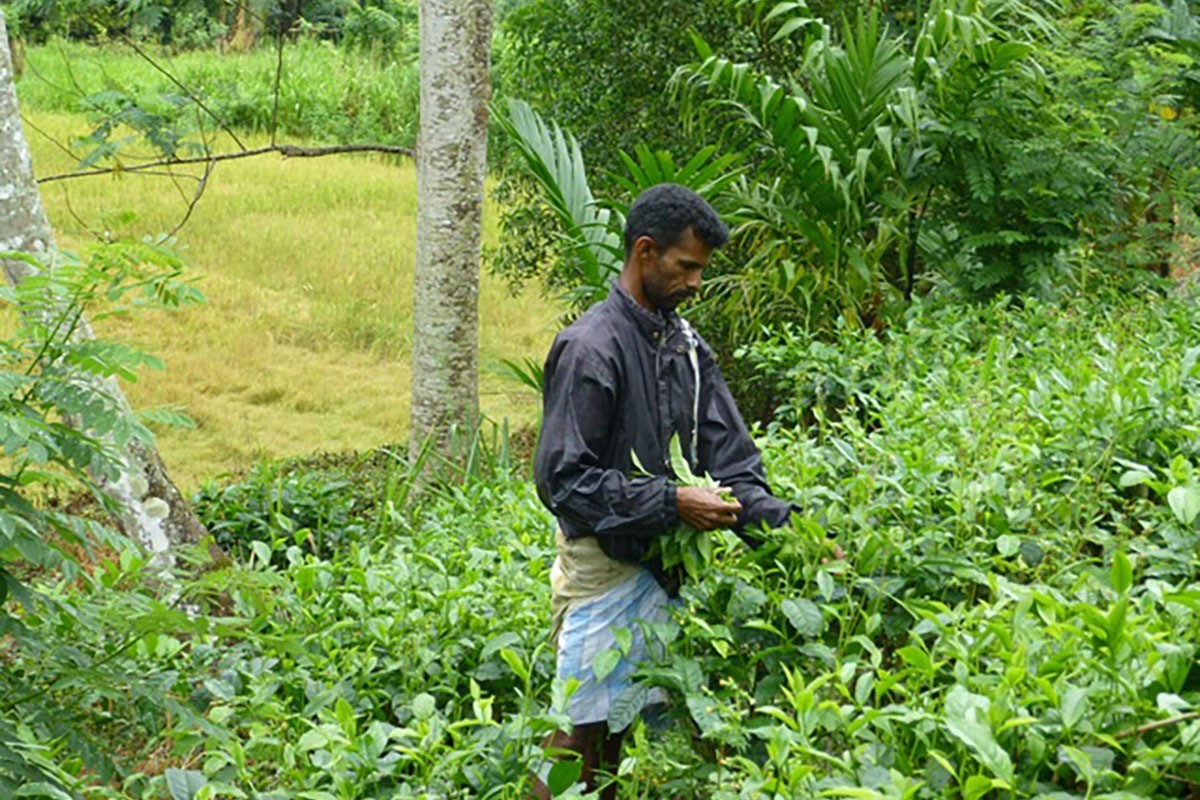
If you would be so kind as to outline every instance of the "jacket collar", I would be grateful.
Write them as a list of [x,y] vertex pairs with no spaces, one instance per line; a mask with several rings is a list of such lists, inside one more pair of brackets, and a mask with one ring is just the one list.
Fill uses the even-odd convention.
[[620,283],[619,280],[614,280],[609,293],[609,301],[623,314],[634,321],[637,326],[644,334],[653,339],[657,339],[669,331],[678,327],[679,316],[673,311],[651,311],[640,305]]

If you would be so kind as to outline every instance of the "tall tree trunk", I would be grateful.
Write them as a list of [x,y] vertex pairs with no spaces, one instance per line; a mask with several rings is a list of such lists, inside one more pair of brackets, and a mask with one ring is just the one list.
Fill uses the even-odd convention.
[[10,38],[8,43],[11,65],[15,79],[19,79],[23,75],[25,60],[26,48],[23,40],[19,38]]
[[[122,454],[121,474],[117,480],[104,482],[101,487],[120,509],[120,524],[124,532],[147,548],[161,567],[174,564],[172,546],[199,542],[205,534],[205,529],[188,507],[182,495],[172,482],[156,450],[132,443]],[[18,108],[4,14],[0,11],[0,202],[0,250],[21,251],[41,257],[50,257],[55,248],[52,232],[36,183]],[[34,269],[24,262],[5,260],[1,264],[9,284],[16,284],[32,273]],[[98,392],[104,392],[130,413],[129,405],[115,380],[90,379]],[[75,335],[90,339],[93,333],[85,320],[81,320]]]
[[254,0],[238,0],[233,25],[228,33],[225,51],[229,52],[242,53],[250,52],[255,46],[263,31],[266,8],[265,4]]
[[437,452],[455,462],[462,456],[462,439],[451,435],[457,429],[464,437],[473,431],[478,419],[477,361],[478,339],[478,286],[488,114],[492,0],[421,0],[419,7],[420,31],[420,125],[416,158],[418,194],[417,234],[414,291],[413,378],[410,452],[415,456],[429,441]]

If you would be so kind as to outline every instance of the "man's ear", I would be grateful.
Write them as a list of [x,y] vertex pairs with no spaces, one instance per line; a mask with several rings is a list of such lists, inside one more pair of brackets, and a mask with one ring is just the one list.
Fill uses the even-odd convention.
[[657,254],[657,245],[653,238],[644,235],[635,240],[633,248],[635,255],[644,263],[653,260]]

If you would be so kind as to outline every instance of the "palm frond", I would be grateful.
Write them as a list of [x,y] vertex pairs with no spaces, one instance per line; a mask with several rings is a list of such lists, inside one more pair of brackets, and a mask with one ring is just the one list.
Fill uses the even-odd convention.
[[620,231],[624,222],[597,203],[588,182],[584,160],[577,140],[553,122],[548,123],[524,101],[509,100],[507,113],[497,110],[493,112],[498,123],[513,142],[562,227],[562,232],[567,254],[578,261],[582,279],[578,288],[572,292],[572,302],[585,305],[606,295],[611,279],[619,272],[623,259]]

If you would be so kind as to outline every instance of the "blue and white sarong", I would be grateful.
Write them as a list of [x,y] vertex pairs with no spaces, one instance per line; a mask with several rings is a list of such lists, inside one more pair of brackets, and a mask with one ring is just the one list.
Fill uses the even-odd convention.
[[[633,684],[632,675],[650,655],[642,623],[659,623],[669,619],[668,597],[650,572],[641,566],[622,564],[607,558],[591,538],[567,541],[560,532],[558,536],[559,555],[551,571],[557,640],[557,674],[560,679],[574,678],[580,684],[567,701],[565,713],[577,725],[607,721],[612,704]],[[629,631],[629,646],[612,670],[599,681],[595,676],[592,663],[598,655],[609,649],[620,649],[615,630]],[[666,703],[665,693],[658,687],[646,693],[643,708]]]

